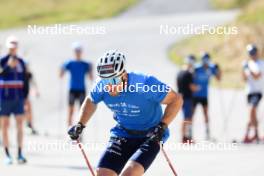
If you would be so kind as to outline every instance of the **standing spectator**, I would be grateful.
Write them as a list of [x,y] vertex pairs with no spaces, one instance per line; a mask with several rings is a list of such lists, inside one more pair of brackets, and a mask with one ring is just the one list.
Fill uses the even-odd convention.
[[2,127],[3,143],[4,148],[6,156],[5,163],[8,164],[12,164],[13,162],[12,158],[9,152],[9,142],[8,133],[10,118],[13,114],[15,117],[17,128],[18,155],[17,159],[20,164],[26,163],[26,160],[22,153],[23,137],[23,133],[24,97],[24,91],[23,91],[25,75],[25,64],[22,58],[17,56],[18,41],[15,36],[11,36],[7,38],[6,45],[9,51],[7,55],[0,59],[0,118]]
[[212,76],[215,76],[218,81],[220,81],[221,77],[221,72],[217,64],[215,64],[211,63],[211,59],[209,54],[208,53],[204,53],[201,58],[202,62],[202,63],[197,66],[196,67],[194,71],[194,83],[198,86],[198,90],[194,93],[194,111],[198,104],[201,104],[203,109],[204,119],[205,117],[206,136],[207,141],[211,138],[210,135],[209,123],[208,106],[208,90],[210,82]]
[[182,142],[185,143],[191,143],[192,141],[192,126],[193,106],[193,93],[197,88],[193,82],[193,73],[194,65],[196,60],[194,56],[193,55],[189,55],[189,56],[185,58],[185,64],[183,69],[178,73],[177,78],[177,82],[178,92],[182,94],[184,102],[183,103],[183,107],[182,107],[184,119],[182,125]]
[[86,96],[86,92],[85,79],[87,74],[92,81],[93,79],[92,68],[92,64],[83,60],[82,55],[83,49],[80,43],[75,42],[72,46],[74,51],[75,57],[74,55],[75,58],[70,60],[63,64],[62,69],[61,67],[60,77],[62,78],[67,70],[70,74],[70,80],[69,95],[69,99],[68,104],[69,102],[68,115],[68,126],[72,125],[74,109],[74,104],[76,100],[78,100],[80,105],[81,105],[84,100]]
[[26,65],[26,69],[24,83],[24,97],[25,101],[24,104],[24,108],[27,124],[28,128],[31,130],[31,134],[36,135],[37,133],[36,129],[34,128],[33,121],[33,116],[32,107],[29,95],[30,95],[31,87],[34,86],[34,90],[35,90],[36,97],[39,97],[39,93],[35,78],[33,77],[33,73],[31,72],[29,68],[29,64],[27,63]]
[[[249,121],[247,127],[246,133],[244,138],[244,142],[246,143],[250,143],[255,141],[259,141],[258,127],[257,112],[257,108],[262,97],[262,91],[263,83],[262,83],[264,71],[264,61],[260,59],[259,58],[257,47],[253,44],[249,44],[247,47],[247,51],[249,56],[249,59],[243,62],[243,70],[242,74],[243,78],[246,82],[247,101],[248,101],[250,113],[249,116]],[[251,128],[252,130],[253,129],[254,133],[253,138],[249,136]]]

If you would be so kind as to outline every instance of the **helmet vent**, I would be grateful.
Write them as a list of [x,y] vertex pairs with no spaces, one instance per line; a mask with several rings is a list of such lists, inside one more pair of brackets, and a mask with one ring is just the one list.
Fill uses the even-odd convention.
[[118,64],[115,64],[115,70],[117,70],[118,66]]
[[124,65],[124,63],[122,62],[120,67],[120,71],[123,69]]

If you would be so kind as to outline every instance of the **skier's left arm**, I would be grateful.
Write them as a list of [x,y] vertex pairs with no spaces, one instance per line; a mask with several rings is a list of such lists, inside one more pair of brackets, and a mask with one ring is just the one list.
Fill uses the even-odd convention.
[[93,68],[92,64],[90,64],[86,67],[88,68],[87,71],[87,75],[91,82],[92,81],[94,80],[93,70]]
[[218,64],[215,64],[213,67],[213,74],[214,74],[216,79],[219,81],[221,80],[222,74],[221,70]]

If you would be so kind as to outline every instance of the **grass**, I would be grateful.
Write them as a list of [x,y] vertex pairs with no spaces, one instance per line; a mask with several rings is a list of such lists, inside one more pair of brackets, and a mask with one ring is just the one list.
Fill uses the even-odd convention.
[[21,26],[25,26],[29,24],[45,24],[60,23],[93,19],[104,18],[114,16],[118,14],[137,2],[139,0],[0,0],[0,29]]
[[[244,87],[244,83],[241,78],[241,63],[248,57],[246,52],[245,47],[248,43],[255,43],[259,48],[261,57],[264,55],[264,1],[260,0],[254,0],[242,8],[242,12],[237,19],[233,22],[227,25],[228,27],[236,26],[238,29],[238,35],[212,35],[208,34],[204,35],[197,35],[174,44],[169,51],[169,56],[173,62],[178,65],[182,65],[184,57],[189,54],[192,53],[199,57],[200,51],[207,51],[212,54],[213,61],[219,64],[223,72],[223,78],[221,86],[225,88],[240,88]],[[218,84],[214,84],[215,86],[219,86]]]
[[262,0],[252,0],[252,2],[244,9],[244,13],[241,14],[238,19],[238,22],[241,23],[252,25],[253,23],[253,25],[257,23],[258,24],[263,24],[264,22],[264,1]]
[[210,1],[213,6],[214,7],[218,9],[227,9],[238,8],[243,7],[249,3],[251,1],[249,0],[210,0]]

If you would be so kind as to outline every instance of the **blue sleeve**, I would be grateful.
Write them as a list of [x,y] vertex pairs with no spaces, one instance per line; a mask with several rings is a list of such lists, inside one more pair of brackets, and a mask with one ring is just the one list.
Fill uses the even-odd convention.
[[89,73],[91,71],[92,67],[91,63],[86,63],[86,73]]
[[98,83],[97,84],[96,83],[91,91],[90,96],[90,97],[93,103],[96,104],[97,104],[103,100],[103,96],[104,92],[103,93],[103,88],[102,84]]
[[69,70],[70,68],[70,62],[68,62],[70,61],[66,62],[62,65],[62,69],[65,70]]
[[215,76],[218,74],[219,70],[217,66],[218,65],[212,65],[211,68],[212,74]]
[[164,83],[163,83],[153,76],[150,76],[146,79],[145,86],[149,87],[148,90],[149,91],[144,91],[144,94],[146,98],[152,101],[154,101],[160,103],[166,96],[170,90],[170,87]]

